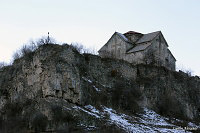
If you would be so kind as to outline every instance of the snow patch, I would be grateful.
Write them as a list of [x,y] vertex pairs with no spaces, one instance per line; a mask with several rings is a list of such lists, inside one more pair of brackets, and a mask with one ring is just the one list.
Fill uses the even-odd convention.
[[99,93],[100,89],[93,85],[93,88],[97,91],[98,91]]
[[196,125],[195,123],[189,122],[188,125],[188,127],[192,127],[199,128],[200,130],[200,125]]
[[91,80],[86,78],[87,77],[82,77],[82,79],[90,83],[92,83],[92,81]]
[[94,107],[91,105],[88,105],[84,106],[84,107],[94,113],[100,114],[99,110],[98,110]]
[[163,117],[157,114],[153,111],[149,110],[145,108],[144,110],[145,114],[141,115],[143,116],[137,119],[140,121],[138,121],[134,119],[131,122],[129,119],[129,121],[125,118],[131,117],[124,114],[116,114],[118,113],[114,110],[110,108],[104,107],[104,111],[108,113],[109,115],[110,122],[123,129],[127,132],[134,133],[134,132],[141,133],[150,133],[148,132],[155,133],[159,132],[166,133],[170,132],[173,133],[190,133],[180,128],[178,130],[178,127],[172,124],[167,123]]
[[168,124],[170,123],[166,122],[165,118],[161,116],[155,112],[146,108],[144,108],[144,114],[142,116],[141,122],[145,122],[149,124],[159,125],[164,126],[175,126],[172,124]]
[[96,117],[96,118],[100,118],[99,114],[94,113],[86,110],[78,106],[75,106],[72,108],[82,110],[84,112],[88,114]]
[[155,132],[151,129],[149,127],[134,123],[135,124],[129,123],[126,119],[122,118],[127,115],[122,114],[124,115],[119,115],[115,113],[117,112],[113,110],[110,108],[106,108],[105,106],[104,111],[108,113],[110,118],[111,123],[112,123],[123,129],[128,132],[132,132],[143,133],[148,129],[148,131],[153,133]]
[[[167,121],[168,119],[162,116],[161,116],[155,112],[146,108],[144,108],[144,114],[140,114],[137,116],[130,116],[125,114],[119,113],[112,109],[104,106],[102,106],[103,110],[104,111],[100,111],[93,106],[91,105],[87,105],[83,107],[75,106],[72,108],[78,109],[86,113],[99,119],[104,119],[107,113],[109,116],[110,117],[106,120],[110,123],[113,124],[122,129],[126,132],[131,133],[136,133],[134,132],[141,133],[150,133],[148,132],[155,133],[159,132],[164,133],[191,133],[188,131],[184,130],[184,128],[180,127],[179,127],[168,122]],[[190,122],[189,124],[188,122],[188,127],[197,128],[199,128],[200,127],[195,124]],[[95,128],[96,127],[90,126],[92,127],[86,126],[88,130],[91,130]]]

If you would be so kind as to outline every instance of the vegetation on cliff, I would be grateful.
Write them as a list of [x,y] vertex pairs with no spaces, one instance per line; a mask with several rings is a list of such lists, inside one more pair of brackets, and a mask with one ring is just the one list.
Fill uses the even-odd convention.
[[[136,130],[139,132],[144,132],[160,130],[161,131],[165,129],[171,131],[173,127],[177,128],[181,126],[188,126],[190,122],[196,123],[196,127],[198,128],[200,109],[200,81],[199,77],[193,77],[181,72],[171,71],[163,67],[159,67],[148,65],[134,65],[122,60],[107,58],[100,58],[99,56],[86,53],[81,53],[77,48],[72,45],[65,44],[63,45],[44,43],[33,48],[27,47],[22,48],[20,56],[14,56],[16,57],[12,65],[0,68],[0,132],[39,132],[43,131],[62,132],[94,132],[98,131],[105,132],[120,132],[124,131],[129,132]],[[148,121],[145,114],[153,117],[165,125],[157,125],[152,123],[148,125]]]

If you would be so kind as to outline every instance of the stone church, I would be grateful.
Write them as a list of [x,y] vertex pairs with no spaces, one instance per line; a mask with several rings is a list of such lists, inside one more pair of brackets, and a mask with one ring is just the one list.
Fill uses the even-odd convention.
[[113,58],[122,59],[134,64],[149,64],[159,66],[163,66],[169,69],[170,70],[175,70],[175,64],[176,60],[169,49],[168,48],[168,44],[165,39],[161,31],[154,32],[146,34],[144,34],[132,31],[123,34],[116,32],[115,32],[105,45],[98,51],[100,56],[104,58],[104,57],[108,57]]

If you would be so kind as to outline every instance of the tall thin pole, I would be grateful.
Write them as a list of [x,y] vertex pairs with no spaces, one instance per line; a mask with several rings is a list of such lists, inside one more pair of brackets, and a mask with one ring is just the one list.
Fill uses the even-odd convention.
[[49,33],[49,31],[48,33],[47,42],[48,45],[50,40]]

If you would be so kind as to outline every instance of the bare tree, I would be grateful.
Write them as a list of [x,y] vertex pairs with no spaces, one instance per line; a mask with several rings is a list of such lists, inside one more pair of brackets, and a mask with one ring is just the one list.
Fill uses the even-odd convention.
[[76,43],[71,43],[71,46],[75,49],[80,53],[83,53],[84,46],[82,44],[75,42]]
[[97,51],[94,47],[90,48],[86,48],[86,46],[83,50],[83,53],[86,53],[96,55],[99,53]]
[[0,62],[0,69],[7,65],[5,62]]
[[176,68],[176,71],[180,72],[184,72],[185,73],[189,76],[190,76],[194,75],[194,71],[190,68],[186,67],[182,64],[178,64]]
[[31,50],[33,51],[37,49],[37,45],[35,41],[31,40],[30,39],[29,45]]
[[88,54],[92,54],[97,55],[97,53],[95,49],[93,48],[87,48],[83,45],[80,43],[74,42],[76,43],[71,43],[71,46],[75,49],[81,54],[85,53]]
[[18,49],[18,51],[14,52],[13,56],[13,60],[14,60],[18,59],[22,57],[21,53]]
[[21,57],[30,53],[36,50],[39,46],[47,44],[54,44],[56,43],[55,39],[51,38],[53,37],[46,38],[48,37],[41,37],[41,38],[34,41],[35,40],[30,40],[29,42],[25,44],[18,50],[13,54],[13,59],[15,60],[21,58]]
[[32,52],[37,48],[31,43],[30,45],[26,44],[25,44],[18,50],[13,54],[13,59],[15,60],[21,58],[23,56],[28,54]]
[[39,46],[47,44],[55,44],[56,42],[54,38],[50,37],[42,37],[35,42],[35,43],[38,47]]
[[23,56],[33,51],[32,46],[30,45],[23,45],[20,51],[21,51],[22,56]]

